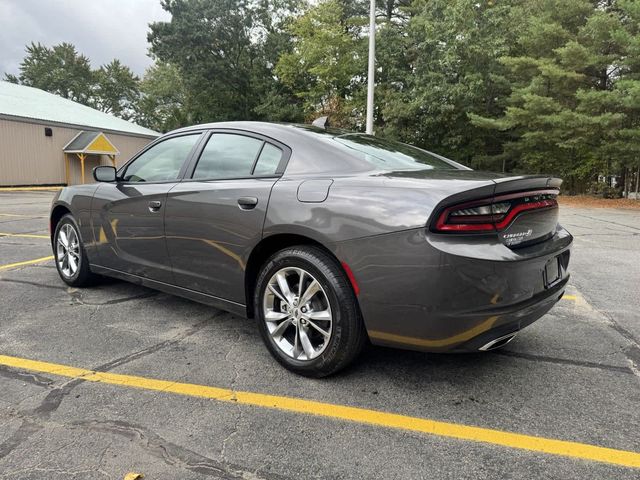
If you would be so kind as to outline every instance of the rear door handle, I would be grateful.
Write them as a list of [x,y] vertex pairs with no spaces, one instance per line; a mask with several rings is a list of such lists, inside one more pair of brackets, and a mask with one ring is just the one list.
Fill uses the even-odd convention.
[[256,207],[258,203],[258,198],[254,197],[240,197],[237,202],[240,208],[244,210],[250,210]]
[[150,201],[148,204],[150,213],[151,212],[156,212],[161,208],[162,204],[162,202],[160,201]]

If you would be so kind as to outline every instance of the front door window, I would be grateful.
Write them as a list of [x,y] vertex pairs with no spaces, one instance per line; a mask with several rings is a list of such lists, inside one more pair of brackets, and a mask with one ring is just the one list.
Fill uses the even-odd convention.
[[172,181],[177,179],[184,162],[190,153],[200,136],[200,133],[169,138],[155,145],[144,152],[128,165],[121,179],[126,182],[157,182]]

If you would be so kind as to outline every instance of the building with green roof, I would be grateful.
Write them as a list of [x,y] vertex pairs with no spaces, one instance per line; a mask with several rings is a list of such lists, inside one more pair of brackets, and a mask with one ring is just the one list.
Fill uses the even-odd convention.
[[0,81],[0,186],[77,184],[83,181],[93,181],[89,172],[94,166],[104,164],[122,164],[152,140],[160,135],[156,132],[108,114],[39,89]]

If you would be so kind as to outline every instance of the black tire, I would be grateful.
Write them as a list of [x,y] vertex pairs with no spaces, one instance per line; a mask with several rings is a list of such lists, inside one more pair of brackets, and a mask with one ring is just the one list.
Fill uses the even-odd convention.
[[[60,220],[56,226],[53,239],[53,249],[55,265],[62,280],[71,287],[85,287],[93,285],[99,277],[91,272],[88,259],[80,234],[80,230],[74,218],[71,214],[66,214]],[[78,248],[77,249],[77,269],[73,272],[63,270],[58,259],[58,242],[61,230],[70,228],[73,229],[77,237]]]
[[[274,358],[288,370],[304,376],[318,378],[330,375],[346,367],[359,355],[367,340],[367,336],[354,292],[340,264],[330,255],[319,247],[302,245],[287,248],[276,253],[268,259],[262,267],[257,279],[254,297],[254,310],[259,330],[268,349]],[[276,343],[272,337],[267,326],[263,299],[270,280],[276,272],[289,267],[302,268],[316,279],[322,288],[330,306],[332,318],[331,334],[321,354],[311,359],[299,360],[285,353]]]

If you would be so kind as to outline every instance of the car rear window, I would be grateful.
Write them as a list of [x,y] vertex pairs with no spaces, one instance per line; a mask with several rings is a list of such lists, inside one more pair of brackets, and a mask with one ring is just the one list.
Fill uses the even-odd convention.
[[377,168],[388,170],[398,170],[457,169],[454,162],[448,162],[444,159],[432,153],[400,142],[374,137],[369,135],[347,134],[333,138],[336,142],[358,153],[367,161]]

